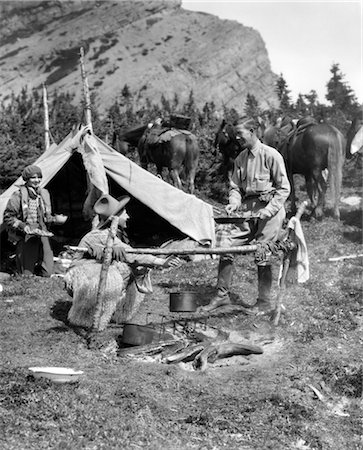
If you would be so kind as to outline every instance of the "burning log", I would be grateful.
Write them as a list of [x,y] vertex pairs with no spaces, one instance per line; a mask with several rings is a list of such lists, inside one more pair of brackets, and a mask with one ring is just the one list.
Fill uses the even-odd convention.
[[214,345],[209,345],[200,352],[195,358],[193,362],[193,367],[195,370],[199,369],[202,371],[206,370],[208,364],[208,360],[215,362],[217,358],[218,352],[217,347]]
[[263,350],[261,347],[253,345],[242,343],[232,343],[228,342],[223,344],[213,345],[213,344],[207,347],[195,357],[193,364],[194,369],[199,369],[203,372],[207,367],[208,362],[214,363],[218,359],[239,355],[262,354]]
[[176,343],[179,342],[174,339],[170,339],[170,340],[158,342],[140,346],[136,346],[124,348],[119,349],[119,356],[127,356],[148,355],[153,355],[161,352],[166,348],[175,346]]
[[218,359],[239,355],[262,354],[264,350],[260,347],[246,343],[236,343],[226,342],[218,344],[211,343],[208,341],[200,344],[189,346],[170,355],[164,358],[162,361],[168,364],[193,361],[193,369],[203,371],[207,369],[208,362],[213,363]]
[[175,353],[169,356],[164,359],[164,362],[168,363],[178,363],[183,361],[186,362],[194,359],[197,355],[203,351],[205,346],[202,344],[196,344],[198,345],[189,346],[183,350],[182,351],[178,351]]

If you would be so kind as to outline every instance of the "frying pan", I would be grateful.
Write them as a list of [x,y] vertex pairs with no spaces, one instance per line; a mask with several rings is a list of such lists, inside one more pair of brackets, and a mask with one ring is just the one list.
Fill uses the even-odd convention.
[[152,326],[135,324],[129,323],[125,323],[121,340],[125,344],[132,345],[136,346],[150,344],[153,340],[155,335],[155,331]]

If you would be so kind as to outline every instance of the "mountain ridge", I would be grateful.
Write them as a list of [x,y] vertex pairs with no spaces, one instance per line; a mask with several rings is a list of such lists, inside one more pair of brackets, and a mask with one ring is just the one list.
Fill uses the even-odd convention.
[[22,88],[37,89],[45,83],[51,96],[54,90],[74,93],[76,102],[80,101],[83,95],[79,59],[79,49],[83,46],[85,54],[85,67],[90,90],[100,111],[104,111],[113,104],[126,84],[138,106],[147,105],[147,99],[160,102],[161,96],[172,101],[176,94],[180,102],[186,102],[191,92],[197,105],[202,106],[207,102],[214,102],[217,108],[232,107],[242,113],[248,93],[254,95],[261,107],[265,109],[279,105],[275,88],[277,77],[272,71],[265,44],[258,31],[234,21],[220,19],[213,15],[183,10],[180,0],[151,0],[146,1],[120,1],[92,2],[86,1],[2,2],[0,6],[0,78],[2,85],[0,100],[7,103],[13,93],[19,94]]

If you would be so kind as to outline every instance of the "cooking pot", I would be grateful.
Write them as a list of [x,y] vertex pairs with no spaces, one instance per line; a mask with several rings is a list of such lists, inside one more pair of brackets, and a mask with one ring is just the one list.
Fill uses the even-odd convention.
[[169,308],[170,312],[195,312],[197,308],[197,293],[193,291],[183,291],[179,292],[171,292],[169,295],[170,301]]
[[138,346],[139,345],[145,345],[151,343],[153,340],[155,335],[155,331],[153,327],[146,325],[142,325],[128,323],[124,325],[122,338],[121,339],[122,343]]

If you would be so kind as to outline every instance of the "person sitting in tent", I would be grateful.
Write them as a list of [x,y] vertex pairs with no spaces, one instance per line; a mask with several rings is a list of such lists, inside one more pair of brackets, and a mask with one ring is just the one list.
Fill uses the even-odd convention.
[[22,175],[25,185],[20,186],[18,190],[13,193],[8,202],[4,212],[4,220],[8,233],[9,240],[16,245],[16,261],[17,271],[21,274],[29,275],[32,274],[48,277],[53,273],[53,253],[49,239],[54,234],[48,230],[51,224],[63,224],[68,216],[52,214],[50,196],[48,191],[40,186],[42,179],[42,171],[37,165],[29,165],[23,170]]
[[157,267],[164,268],[180,266],[181,261],[178,257],[172,256],[165,258],[156,257],[152,255],[126,253],[132,247],[125,242],[126,226],[129,217],[125,208],[130,199],[129,195],[116,199],[107,193],[98,199],[94,206],[94,210],[101,220],[98,227],[86,234],[79,243],[78,247],[87,249],[87,253],[77,252],[64,278],[67,291],[73,298],[73,304],[68,315],[68,319],[71,324],[88,328],[93,327],[97,305],[97,298],[102,266],[101,262],[107,242],[112,217],[118,216],[118,228],[112,250],[112,262],[109,268],[105,292],[103,293],[104,309],[98,325],[100,330],[105,328],[115,313],[116,317],[116,322],[121,323],[130,319],[136,312],[146,292],[152,292],[149,272],[141,269]]

